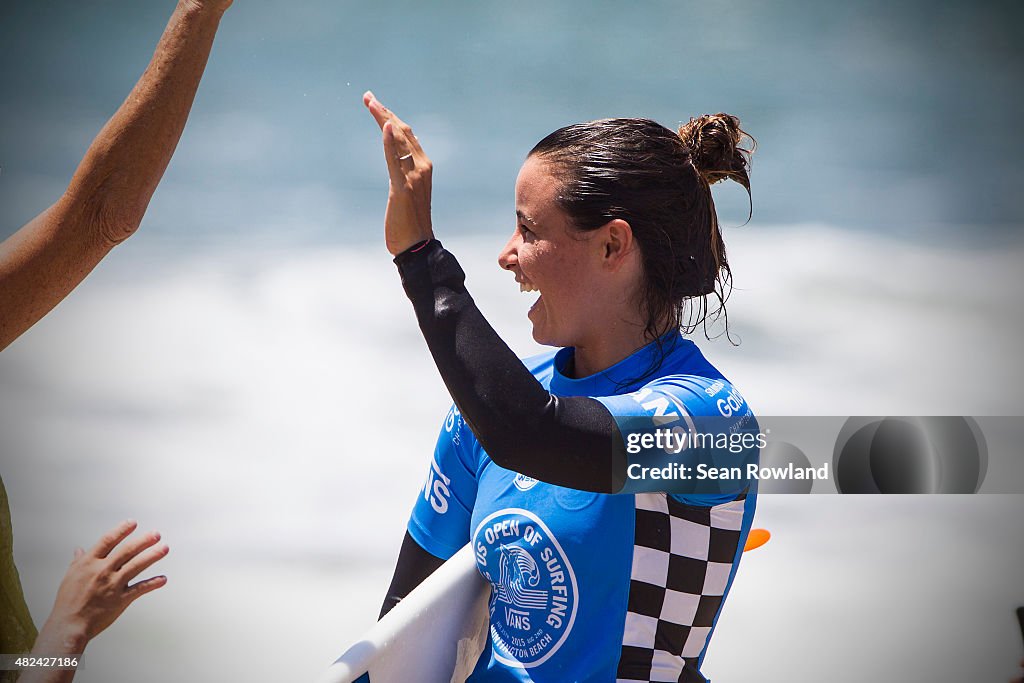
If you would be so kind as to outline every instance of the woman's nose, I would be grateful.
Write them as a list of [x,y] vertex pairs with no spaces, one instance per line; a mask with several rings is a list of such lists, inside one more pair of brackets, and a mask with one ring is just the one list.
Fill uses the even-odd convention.
[[498,258],[498,264],[503,269],[511,270],[518,265],[518,256],[517,252],[519,239],[519,231],[517,230],[505,245]]

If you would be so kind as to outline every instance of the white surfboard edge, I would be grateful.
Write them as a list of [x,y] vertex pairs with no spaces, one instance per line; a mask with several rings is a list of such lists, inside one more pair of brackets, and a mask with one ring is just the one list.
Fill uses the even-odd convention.
[[471,548],[467,544],[397,605],[365,634],[362,639],[350,647],[317,679],[316,683],[350,683],[369,671],[371,683],[403,683],[414,680],[426,683],[463,683],[472,671],[488,642],[490,584],[479,574]]

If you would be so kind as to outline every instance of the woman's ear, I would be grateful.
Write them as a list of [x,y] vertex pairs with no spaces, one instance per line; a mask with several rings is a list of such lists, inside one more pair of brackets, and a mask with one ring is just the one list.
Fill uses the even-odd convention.
[[627,221],[620,219],[614,219],[603,226],[604,238],[602,246],[603,250],[602,256],[606,266],[616,272],[626,261],[626,257],[633,251],[634,241],[632,229]]

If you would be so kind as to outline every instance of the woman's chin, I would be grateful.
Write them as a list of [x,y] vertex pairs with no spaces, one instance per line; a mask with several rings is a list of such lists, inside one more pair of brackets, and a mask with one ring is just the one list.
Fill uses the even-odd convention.
[[543,315],[536,303],[528,310],[527,317],[532,325],[532,336],[535,342],[542,344],[547,344],[547,337],[545,328]]
[[535,342],[541,345],[551,346],[555,346],[557,344],[552,343],[549,339],[542,334],[538,333],[538,331],[535,326],[532,335]]
[[532,325],[532,336],[535,342],[542,345],[559,347],[569,345],[566,343],[565,334],[559,334],[558,330],[554,329],[547,322],[546,311],[540,304],[540,298],[528,312],[528,318]]
[[532,337],[536,343],[543,345],[552,345],[549,335],[543,324],[534,319],[531,310],[531,315],[529,317],[532,324]]
[[534,321],[532,331],[532,337],[536,343],[547,346],[560,347],[570,345],[560,336],[547,328],[541,324]]
[[542,329],[536,322],[531,321],[532,323],[532,328],[531,333],[534,341],[540,344],[544,344],[544,337]]

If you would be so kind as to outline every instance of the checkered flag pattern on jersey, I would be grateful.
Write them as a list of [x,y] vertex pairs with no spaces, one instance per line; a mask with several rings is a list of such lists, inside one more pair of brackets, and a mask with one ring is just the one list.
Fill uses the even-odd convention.
[[724,598],[740,546],[742,523],[747,504],[747,495],[714,507],[684,505],[663,493],[636,494],[635,538],[629,597],[617,681],[623,683],[666,681],[689,683],[702,683],[706,680],[698,671],[697,665],[707,643]]

